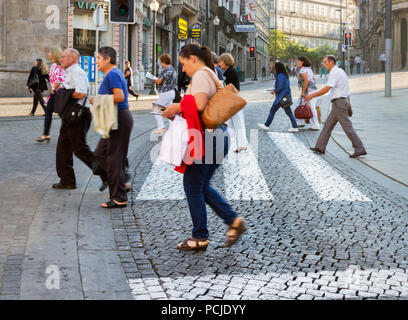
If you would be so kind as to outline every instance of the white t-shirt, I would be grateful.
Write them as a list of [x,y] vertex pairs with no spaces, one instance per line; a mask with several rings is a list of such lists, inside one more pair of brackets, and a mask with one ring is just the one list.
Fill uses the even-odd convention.
[[355,62],[356,64],[360,64],[362,61],[362,59],[358,56],[355,57]]
[[[78,64],[74,64],[65,70],[66,74],[66,78],[63,86],[67,89],[75,89],[76,92],[84,94],[88,94],[90,89],[88,78],[85,72],[81,68]],[[81,98],[83,99],[78,99],[77,103],[82,105],[85,99],[86,98]],[[86,100],[85,107],[89,107],[90,103],[88,97]]]
[[346,98],[350,96],[349,85],[349,81],[347,76],[343,69],[339,68],[335,65],[332,70],[331,70],[329,74],[328,79],[326,86],[327,86],[331,87],[330,94],[330,99],[334,99],[343,97]]
[[[217,89],[215,82],[207,72],[203,70],[197,70],[192,77],[191,82],[185,94],[194,95],[198,93],[204,93],[208,94],[208,99],[209,99],[216,93]],[[211,72],[216,79],[218,79],[218,77],[210,68],[206,67],[205,67],[201,69],[205,69],[210,72]]]

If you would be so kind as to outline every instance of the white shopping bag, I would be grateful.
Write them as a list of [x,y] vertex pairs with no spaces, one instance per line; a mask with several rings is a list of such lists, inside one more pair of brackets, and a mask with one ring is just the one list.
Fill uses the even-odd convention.
[[183,117],[176,115],[174,120],[170,122],[168,130],[163,137],[161,145],[158,159],[169,164],[176,166],[180,166],[184,158],[187,148],[189,139],[188,132],[188,128],[187,121]]

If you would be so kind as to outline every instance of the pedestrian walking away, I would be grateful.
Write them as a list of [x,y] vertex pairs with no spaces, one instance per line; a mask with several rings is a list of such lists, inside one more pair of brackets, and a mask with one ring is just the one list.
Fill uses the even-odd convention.
[[386,55],[384,52],[380,55],[379,60],[381,64],[381,72],[385,72],[386,56]]
[[138,100],[139,96],[133,89],[133,71],[131,67],[130,61],[126,61],[125,64],[124,76],[126,80],[127,84],[128,93],[129,93],[135,97],[136,97],[136,100]]
[[[206,204],[208,204],[223,221],[228,226],[227,237],[224,246],[229,247],[237,241],[245,230],[245,226],[244,222],[218,192],[210,186],[211,180],[220,163],[216,157],[217,154],[225,157],[228,152],[228,138],[225,125],[222,125],[214,131],[220,132],[224,139],[220,139],[209,133],[207,137],[208,130],[204,129],[204,139],[210,139],[209,143],[213,152],[205,155],[200,163],[194,163],[187,165],[184,173],[183,182],[185,192],[193,224],[192,237],[178,244],[177,247],[181,250],[206,250],[209,243],[209,232],[207,226],[207,219]],[[180,62],[183,66],[183,70],[191,77],[191,84],[188,89],[185,98],[193,101],[193,108],[196,108],[196,114],[201,113],[207,105],[209,99],[216,93],[217,87],[209,73],[213,74],[214,80],[216,77],[211,51],[206,47],[200,47],[194,44],[190,44],[182,47],[179,56]],[[169,119],[180,113],[182,109],[180,104],[172,104],[163,112],[163,116]],[[210,159],[205,160],[206,157],[210,157]]]
[[321,68],[321,72],[320,77],[322,77],[323,73],[326,79],[327,76],[327,71],[323,65]]
[[356,55],[355,59],[354,57],[354,62],[356,66],[356,70],[357,74],[360,74],[361,67],[362,61],[363,63],[362,59],[358,56],[360,55]]
[[[276,94],[275,100],[270,110],[270,112],[265,124],[258,124],[259,128],[263,130],[268,130],[274,118],[275,114],[281,106],[280,102],[283,98],[287,96],[292,99],[289,77],[286,70],[284,64],[280,62],[276,62],[274,67],[276,75],[276,79],[275,83],[274,88],[271,92],[272,95]],[[297,123],[290,106],[283,108],[286,114],[289,118],[291,122],[292,127],[287,130],[290,132],[298,132],[298,127]]]
[[[177,74],[175,70],[171,64],[171,58],[169,54],[164,54],[159,57],[159,60],[162,66],[162,69],[159,76],[157,80],[151,80],[158,85],[157,89],[159,94],[159,99],[153,104],[160,107],[165,107],[172,103],[175,98],[175,90],[177,79]],[[152,133],[159,135],[165,134],[165,126],[162,115],[154,115],[156,120],[157,125],[157,129]]]
[[62,53],[61,60],[61,64],[66,73],[66,79],[62,86],[68,90],[73,89],[72,98],[83,107],[83,118],[81,122],[77,124],[70,124],[62,120],[56,153],[56,167],[60,182],[52,185],[52,187],[58,189],[72,189],[76,188],[76,180],[73,165],[73,153],[91,169],[93,168],[94,156],[86,142],[86,135],[90,126],[92,118],[89,109],[89,101],[88,97],[89,89],[89,84],[87,74],[81,68],[78,63],[80,56],[79,51],[69,48]]
[[53,63],[50,67],[49,78],[51,89],[50,95],[48,98],[45,110],[45,114],[43,135],[36,139],[37,142],[47,141],[48,144],[50,140],[50,136],[49,134],[52,121],[52,115],[54,111],[55,94],[60,88],[62,84],[65,80],[65,72],[62,67],[60,62],[62,51],[60,47],[55,47],[50,50],[48,57]]
[[[109,133],[109,138],[101,138],[94,152],[95,158],[106,173],[107,182],[109,187],[109,196],[110,200],[100,205],[104,208],[113,208],[126,207],[128,200],[127,193],[130,189],[130,186],[126,187],[126,172],[127,156],[130,137],[133,126],[133,119],[129,110],[128,97],[128,84],[121,72],[116,66],[116,62],[117,52],[111,47],[103,47],[99,49],[96,63],[99,71],[104,72],[104,79],[98,91],[98,95],[113,95],[113,101],[117,106],[117,129],[111,129]],[[95,104],[95,98],[92,97],[90,103]]]
[[178,68],[177,84],[177,88],[180,93],[182,92],[181,89],[185,93],[190,83],[191,79],[182,69],[182,67],[181,63],[179,63]]
[[[311,60],[307,56],[303,56],[298,58],[298,62],[297,62],[299,70],[298,81],[298,86],[300,90],[300,96],[298,100],[297,105],[298,106],[303,103],[305,95],[311,94],[317,91],[316,80],[313,72],[311,68]],[[312,112],[313,117],[309,119],[310,126],[309,130],[313,130],[316,131],[320,130],[320,125],[316,108],[317,99],[312,99],[308,102]],[[304,127],[306,123],[305,119],[296,119],[298,127]]]
[[351,141],[355,152],[349,157],[353,158],[367,154],[362,142],[355,131],[349,118],[352,116],[352,110],[349,97],[350,96],[349,85],[349,81],[345,72],[340,68],[336,66],[336,61],[335,57],[329,55],[324,58],[323,62],[326,68],[329,72],[328,82],[324,88],[312,94],[306,96],[305,99],[308,101],[316,97],[321,96],[330,91],[330,97],[332,105],[331,111],[320,134],[315,146],[311,150],[318,153],[324,154],[332,131],[336,124],[340,122],[341,126],[348,137]]
[[34,116],[36,110],[39,102],[45,113],[45,103],[43,98],[42,93],[48,89],[47,87],[46,80],[49,80],[48,72],[49,72],[47,65],[43,63],[43,59],[37,59],[34,64],[30,72],[27,82],[27,87],[29,92],[33,94],[33,105],[32,109],[29,114],[30,116]]
[[[236,144],[235,152],[240,152],[246,150],[248,143],[246,135],[246,129],[243,110],[241,110],[233,116],[228,122],[228,126],[233,130]],[[240,81],[238,72],[234,68],[235,63],[234,59],[232,55],[228,53],[223,53],[219,58],[219,64],[221,68],[224,72],[225,80],[225,85],[232,84],[239,92],[240,88]]]

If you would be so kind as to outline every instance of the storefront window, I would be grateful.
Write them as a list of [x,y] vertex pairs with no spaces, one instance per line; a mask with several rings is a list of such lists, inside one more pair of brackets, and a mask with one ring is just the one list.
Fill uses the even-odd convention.
[[112,46],[113,42],[113,27],[108,21],[108,1],[102,1],[97,2],[89,1],[74,1],[74,19],[73,23],[74,27],[73,34],[74,35],[73,44],[74,48],[78,50],[82,56],[93,56],[96,48],[96,28],[93,22],[93,13],[98,5],[102,7],[105,11],[105,24],[99,28],[99,47],[108,46]]
[[148,67],[149,61],[149,54],[148,49],[149,39],[149,35],[147,31],[145,30],[143,30],[142,35],[142,63],[144,67],[144,70],[147,71],[149,70],[149,65]]

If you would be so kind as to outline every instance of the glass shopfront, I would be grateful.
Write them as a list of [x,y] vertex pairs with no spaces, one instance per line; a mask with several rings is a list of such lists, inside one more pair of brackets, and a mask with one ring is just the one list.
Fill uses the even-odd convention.
[[93,14],[96,8],[99,6],[103,8],[105,12],[105,24],[99,28],[99,47],[108,46],[112,46],[113,42],[113,27],[108,21],[108,9],[109,1],[74,1],[73,42],[74,48],[78,50],[82,56],[93,56],[96,48],[96,28],[93,22]]

